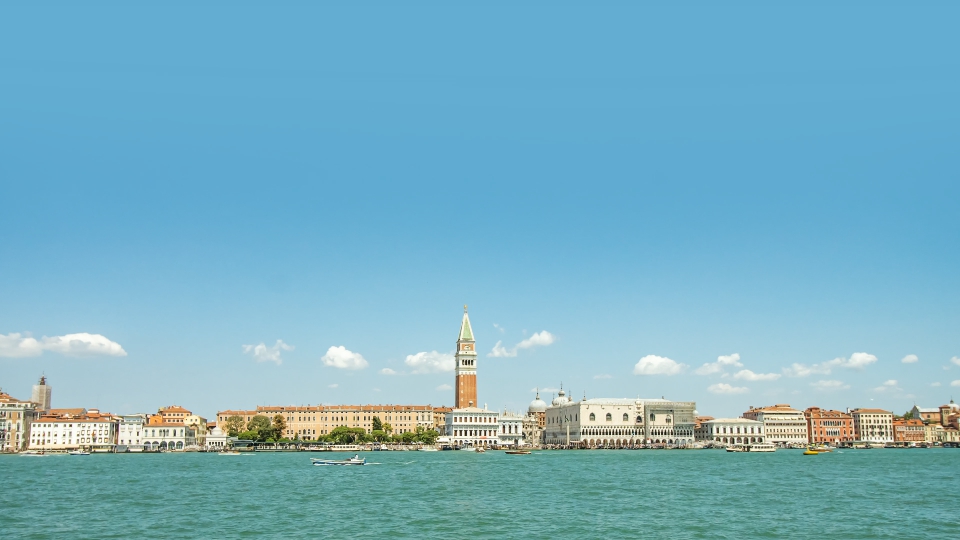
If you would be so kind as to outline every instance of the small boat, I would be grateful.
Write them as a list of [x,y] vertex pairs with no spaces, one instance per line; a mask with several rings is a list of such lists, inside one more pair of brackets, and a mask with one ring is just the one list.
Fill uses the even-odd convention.
[[27,450],[20,453],[21,456],[42,456],[46,455],[43,451],[33,450]]
[[470,446],[467,446],[459,448],[460,451],[471,452],[478,452],[477,447]]
[[817,455],[820,453],[819,452],[813,449],[807,448],[803,453],[803,455]]
[[73,451],[68,452],[69,455],[81,455],[79,456],[86,455],[92,455],[88,452],[81,450],[75,450]]
[[481,446],[480,446],[476,448],[476,452],[478,453],[482,453],[486,452],[485,448]]
[[243,455],[238,451],[233,450],[229,450],[227,451],[219,452],[219,455]]
[[531,451],[527,450],[508,450],[504,453],[510,455],[528,455],[532,453]]
[[435,452],[440,451],[435,447],[423,447],[418,449],[418,451],[425,452]]
[[345,460],[327,460],[314,458],[310,458],[313,465],[321,466],[322,465],[365,465],[365,458],[361,458],[359,455],[355,455],[355,456],[349,459]]
[[726,448],[726,452],[749,452],[753,453],[762,452],[775,452],[776,448],[775,445],[768,443],[753,443],[749,444],[738,444],[732,445]]

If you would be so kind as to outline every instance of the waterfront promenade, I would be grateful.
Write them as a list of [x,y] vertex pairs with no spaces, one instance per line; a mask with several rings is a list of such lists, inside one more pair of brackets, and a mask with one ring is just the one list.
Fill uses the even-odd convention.
[[847,451],[807,458],[796,450],[762,454],[648,451],[537,452],[528,456],[509,456],[497,451],[479,455],[465,452],[389,452],[364,454],[377,465],[351,468],[311,467],[308,454],[272,453],[230,457],[198,453],[32,458],[15,455],[0,456],[6,486],[0,496],[5,511],[0,517],[8,538],[129,538],[140,537],[301,538],[332,537],[369,538],[530,537],[593,538],[607,537],[734,538],[895,538],[946,537],[960,527],[958,515],[940,511],[943,501],[960,483],[960,451],[952,449]]

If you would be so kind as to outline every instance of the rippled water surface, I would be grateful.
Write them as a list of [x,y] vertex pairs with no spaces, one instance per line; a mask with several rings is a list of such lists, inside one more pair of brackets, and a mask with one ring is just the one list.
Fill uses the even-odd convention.
[[334,457],[338,454],[281,453],[232,456],[193,453],[179,454],[63,456],[0,456],[0,538],[249,538],[396,537],[419,538],[559,537],[782,538],[960,538],[960,521],[955,498],[960,487],[960,449],[876,450],[805,456],[799,451],[779,451],[774,454],[733,454],[716,451],[587,451],[541,452],[525,456],[455,452],[378,452],[365,454],[375,465],[360,467],[313,467],[309,457]]

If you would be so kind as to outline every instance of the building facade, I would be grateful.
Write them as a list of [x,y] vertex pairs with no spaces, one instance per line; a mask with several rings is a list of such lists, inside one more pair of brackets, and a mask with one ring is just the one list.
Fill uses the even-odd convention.
[[31,425],[38,417],[39,413],[34,402],[30,401],[22,401],[14,398],[8,394],[0,392],[0,452],[18,452],[26,448]]
[[144,427],[143,444],[144,451],[183,451],[186,447],[197,445],[196,434],[194,430],[180,422],[165,422],[161,421],[152,421]]
[[772,406],[756,408],[752,407],[742,415],[745,418],[763,423],[766,442],[781,445],[806,445],[808,441],[807,422],[803,412],[796,409],[791,408],[789,404],[777,404]]
[[695,403],[671,401],[663,399],[630,399],[602,398],[573,401],[562,389],[545,412],[546,425],[543,439],[545,444],[565,446],[620,448],[633,447],[642,445],[685,446],[693,443],[695,438],[694,427]]
[[925,441],[925,436],[924,423],[919,419],[911,419],[907,420],[899,419],[892,422],[894,442],[899,443],[920,443]]
[[35,421],[30,431],[29,449],[48,451],[53,450],[66,451],[75,450],[104,451],[113,451],[115,447],[117,438],[117,429],[119,422],[117,418],[107,413],[101,413],[95,409],[90,409],[84,415],[74,416],[69,414],[61,416],[42,416]]
[[477,356],[475,340],[467,311],[467,306],[465,305],[461,327],[457,342],[457,346],[455,358],[456,363],[455,372],[455,396],[454,409],[470,408],[479,406],[477,395]]
[[519,415],[511,413],[505,411],[498,419],[498,444],[501,446],[511,446],[518,447],[524,444],[523,433],[523,417]]
[[699,441],[724,445],[765,443],[764,426],[762,422],[743,418],[718,418],[720,419],[701,420],[700,425],[695,431],[695,438]]
[[117,439],[118,451],[130,451],[137,452],[143,450],[143,435],[145,426],[147,423],[148,415],[142,413],[138,414],[122,415],[119,422]]
[[257,406],[255,410],[226,410],[217,412],[217,423],[224,431],[228,430],[228,419],[234,416],[242,417],[244,426],[256,415],[266,416],[272,421],[277,414],[282,415],[286,421],[285,437],[290,439],[313,440],[328,434],[334,429],[341,426],[364,429],[368,434],[373,432],[373,418],[378,417],[381,422],[391,424],[394,434],[399,434],[416,431],[417,425],[428,429],[434,427],[434,408],[429,405],[319,405],[317,406]]
[[859,408],[851,411],[850,413],[853,418],[856,439],[863,442],[884,443],[888,443],[893,442],[893,413],[881,409],[865,408]]
[[840,411],[822,409],[818,407],[810,407],[803,412],[807,422],[808,442],[814,444],[838,444],[851,442],[856,439],[853,418],[850,414]]
[[498,412],[474,407],[466,407],[464,408],[454,408],[446,417],[446,434],[454,446],[466,447],[471,446],[481,446],[486,447],[499,445],[499,433]]

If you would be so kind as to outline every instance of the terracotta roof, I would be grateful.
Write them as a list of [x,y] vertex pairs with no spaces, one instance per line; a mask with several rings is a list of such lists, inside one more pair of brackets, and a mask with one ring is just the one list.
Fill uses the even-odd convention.
[[47,415],[52,416],[63,415],[67,415],[80,416],[85,414],[87,410],[83,408],[65,408],[63,409],[51,409],[47,411]]
[[873,408],[859,408],[851,411],[851,414],[861,414],[865,413],[870,414],[893,414],[889,411]]
[[161,413],[181,412],[189,413],[192,412],[178,405],[171,405],[171,406],[160,408],[159,411]]

